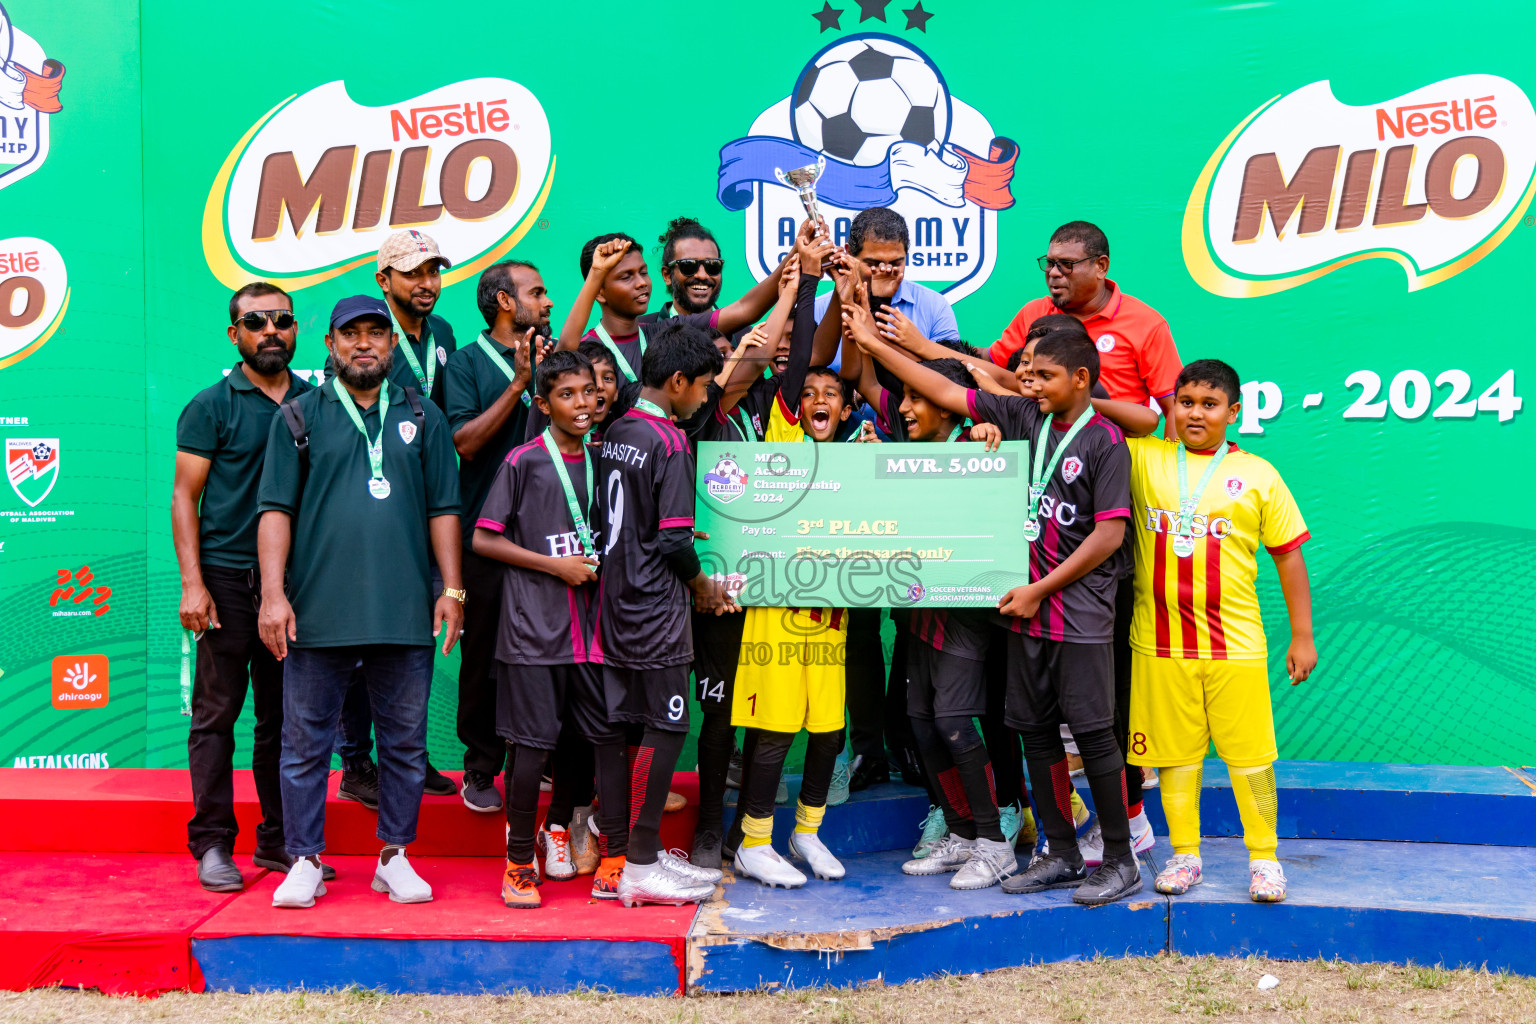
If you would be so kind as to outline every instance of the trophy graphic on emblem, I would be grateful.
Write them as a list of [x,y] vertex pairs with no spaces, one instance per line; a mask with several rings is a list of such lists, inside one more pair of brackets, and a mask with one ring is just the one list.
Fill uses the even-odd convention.
[[815,164],[792,169],[788,171],[775,167],[774,174],[781,185],[796,189],[810,220],[813,225],[818,223],[817,198],[815,184],[825,170],[826,163],[825,156],[820,156]]

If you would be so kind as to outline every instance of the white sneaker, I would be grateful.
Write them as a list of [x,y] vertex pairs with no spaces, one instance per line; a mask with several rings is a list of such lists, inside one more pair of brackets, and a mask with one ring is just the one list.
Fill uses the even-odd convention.
[[769,843],[750,847],[744,844],[737,850],[733,864],[736,874],[742,877],[753,878],[770,887],[779,886],[790,888],[803,886],[807,880],[806,876],[778,854]]
[[984,889],[997,884],[1017,871],[1017,857],[1011,842],[1001,842],[977,838],[972,854],[950,881],[950,888],[958,890]]
[[1258,859],[1250,861],[1250,897],[1254,902],[1275,903],[1284,901],[1287,894],[1287,881],[1282,867],[1278,861],[1264,859]]
[[1087,831],[1078,837],[1079,850],[1086,866],[1090,868],[1095,868],[1103,862],[1103,837],[1099,822],[1096,818]]
[[1132,843],[1132,852],[1139,854],[1153,849],[1155,845],[1155,839],[1152,827],[1144,809],[1130,820]]
[[976,840],[968,840],[951,833],[942,840],[923,858],[915,858],[904,863],[902,867],[903,873],[916,876],[935,875],[959,870],[971,856],[975,848]]
[[388,893],[390,901],[405,904],[430,902],[433,898],[431,887],[417,874],[407,858],[405,850],[401,849],[387,864],[380,857],[372,883],[374,892]]
[[792,832],[787,845],[792,856],[806,861],[816,877],[826,880],[839,880],[844,878],[846,872],[844,866],[829,850],[816,834]]
[[313,907],[317,897],[326,894],[322,870],[310,862],[308,858],[297,858],[283,881],[274,892],[272,904],[274,908],[296,909]]
[[576,869],[571,852],[570,835],[567,829],[558,825],[554,825],[547,829],[539,831],[536,838],[536,864],[541,856],[544,876],[554,880],[566,880],[576,876]]

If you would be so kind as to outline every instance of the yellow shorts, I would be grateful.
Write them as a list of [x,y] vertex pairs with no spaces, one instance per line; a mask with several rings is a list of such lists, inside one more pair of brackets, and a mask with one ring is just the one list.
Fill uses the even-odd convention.
[[1134,764],[1162,767],[1196,764],[1204,760],[1212,741],[1221,760],[1234,767],[1258,767],[1278,759],[1266,662],[1262,660],[1217,660],[1156,657],[1133,651],[1130,710],[1130,731],[1127,760]]
[[847,612],[843,609],[798,609],[753,607],[746,609],[741,654],[737,668],[732,701],[731,725],[781,732],[835,732],[845,726]]

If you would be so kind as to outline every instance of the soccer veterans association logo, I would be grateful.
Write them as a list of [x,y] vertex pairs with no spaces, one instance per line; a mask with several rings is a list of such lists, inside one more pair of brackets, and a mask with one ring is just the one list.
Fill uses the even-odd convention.
[[0,368],[15,364],[39,349],[58,330],[67,309],[69,293],[67,269],[59,252],[49,242],[33,237],[17,237],[0,240]]
[[1470,74],[1440,81],[1395,98],[1357,107],[1339,101],[1325,80],[1264,103],[1231,131],[1208,160],[1189,195],[1181,239],[1186,265],[1198,284],[1217,295],[1242,298],[1271,294],[1301,285],[1361,259],[1384,258],[1397,262],[1406,273],[1410,292],[1436,284],[1469,268],[1501,244],[1523,217],[1536,190],[1536,114],[1527,95],[1510,80],[1487,74]]
[[65,68],[59,61],[46,58],[42,46],[14,25],[4,6],[0,4],[0,189],[13,184],[41,168],[49,152],[49,117],[62,110],[60,95]]
[[29,506],[35,507],[47,497],[57,482],[60,468],[59,438],[6,438],[6,464],[9,483],[19,498]]
[[712,470],[705,474],[705,490],[707,495],[724,504],[730,503],[745,493],[747,480],[749,475],[729,453],[719,459]]
[[791,246],[804,213],[796,190],[779,184],[775,172],[823,162],[824,170],[816,185],[819,204],[837,243],[844,243],[853,215],[872,206],[890,206],[907,218],[911,240],[906,276],[945,292],[952,302],[978,289],[994,267],[997,245],[997,213],[1015,204],[1009,189],[1019,146],[997,135],[981,113],[950,94],[937,65],[918,47],[889,35],[870,33],[843,37],[814,55],[799,74],[790,95],[759,114],[746,135],[721,148],[717,198],[728,210],[744,212],[747,260],[758,281],[770,274]]
[[382,237],[395,230],[414,227],[429,231],[455,265],[444,276],[444,285],[472,277],[510,251],[537,219],[553,183],[554,161],[548,120],[538,99],[524,87],[504,78],[481,78],[457,82],[387,106],[367,107],[353,101],[339,80],[286,99],[260,118],[234,145],[209,190],[202,222],[203,250],[210,269],[225,286],[236,287],[260,277],[291,289],[314,285],[373,261]]

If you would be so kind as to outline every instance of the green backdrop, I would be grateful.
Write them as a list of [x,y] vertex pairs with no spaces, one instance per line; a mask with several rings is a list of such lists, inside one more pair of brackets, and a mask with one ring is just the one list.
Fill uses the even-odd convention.
[[[1536,87],[1536,57],[1510,42],[1536,23],[1525,5],[1500,1],[1478,18],[1488,34],[1446,19],[1442,4],[1105,4],[1075,22],[1054,8],[941,0],[716,6],[676,3],[588,8],[577,25],[565,7],[274,1],[256,9],[170,0],[5,0],[12,26],[0,46],[0,244],[0,415],[13,487],[0,490],[0,764],[171,767],[184,764],[188,659],[168,517],[177,413],[236,359],[223,333],[231,281],[260,274],[290,282],[302,326],[296,368],[321,366],[324,315],[340,295],[374,289],[366,243],[441,201],[437,221],[419,222],[467,272],[445,289],[439,309],[468,341],[479,327],[472,276],[505,251],[541,266],[561,316],[579,286],[578,246],[598,231],[625,230],[649,244],[675,214],[698,215],[722,240],[728,294],[779,252],[778,223],[794,196],[749,174],[721,193],[721,147],[753,134],[873,139],[831,171],[878,184],[891,140],[912,142],[895,205],[911,218],[929,283],[952,287],[962,336],[986,344],[1044,284],[1034,262],[1056,224],[1079,217],[1099,222],[1112,240],[1112,278],[1167,316],[1184,359],[1218,355],[1239,367],[1251,402],[1242,443],[1276,463],[1308,517],[1320,668],[1302,688],[1284,685],[1285,614],[1271,566],[1261,575],[1282,757],[1458,763],[1528,763],[1536,739],[1535,534],[1526,523],[1536,477],[1519,396],[1533,357],[1521,300],[1536,264],[1528,205],[1536,131],[1524,90]],[[438,659],[429,745],[439,766],[457,767],[452,711],[457,659]],[[90,654],[109,662],[106,702],[56,703],[57,679]],[[61,576],[87,566],[99,591],[55,596]],[[55,248],[65,265],[27,274],[31,239]],[[264,241],[256,195],[289,199]],[[958,184],[960,175],[1006,179],[1006,196]],[[310,186],[317,206],[296,238],[290,218]],[[67,272],[67,310],[30,308],[34,285],[56,305]],[[946,130],[955,150],[920,146]],[[32,101],[6,102],[19,78]],[[285,158],[302,178],[283,185]]]

